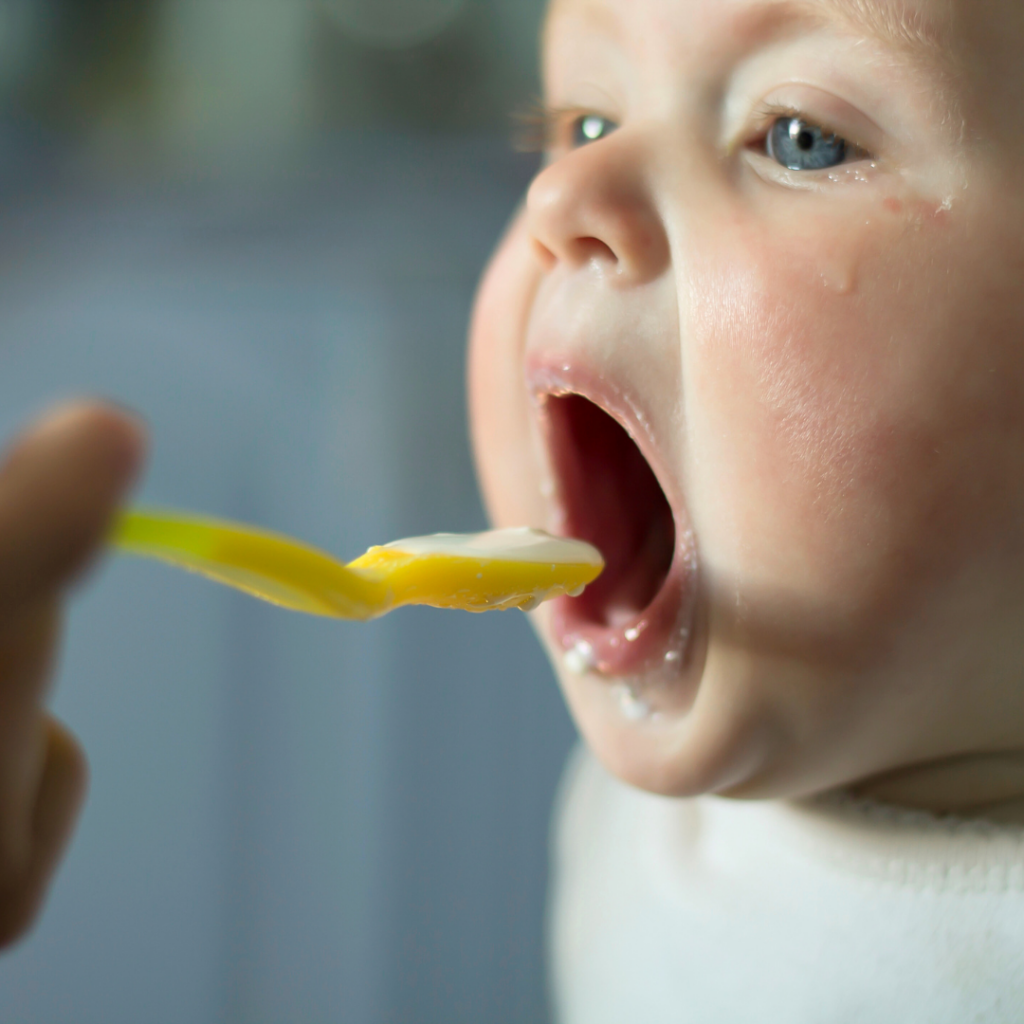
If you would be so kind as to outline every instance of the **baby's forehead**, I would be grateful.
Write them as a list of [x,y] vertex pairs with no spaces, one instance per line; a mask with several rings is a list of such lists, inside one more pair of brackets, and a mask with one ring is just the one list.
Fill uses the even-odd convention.
[[[791,18],[841,22],[866,34],[875,35],[897,45],[938,46],[950,40],[956,8],[964,4],[964,0],[550,0],[547,11],[547,22],[568,14],[577,15],[611,30],[620,29],[655,9],[662,19],[676,17],[683,25],[694,24],[694,15],[701,15],[702,9],[713,8],[726,22]],[[993,6],[1010,8],[1018,0],[994,0]]]
[[734,26],[737,32],[749,25],[798,20],[840,25],[855,35],[873,38],[892,48],[936,61],[945,61],[973,37],[1003,33],[1024,36],[1024,2],[1020,0],[549,0],[546,20],[548,26],[565,16],[582,19],[612,36],[629,34],[630,29],[655,15],[660,24],[675,24],[682,32],[698,32],[710,13],[719,25]]

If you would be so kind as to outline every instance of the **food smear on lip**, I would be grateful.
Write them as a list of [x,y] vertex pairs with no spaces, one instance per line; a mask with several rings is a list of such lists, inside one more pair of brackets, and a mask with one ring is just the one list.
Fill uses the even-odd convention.
[[310,614],[363,621],[378,617],[400,606],[416,604],[478,612],[516,608],[528,611],[549,599],[565,595],[576,596],[603,571],[604,561],[596,548],[582,541],[556,537],[528,527],[463,535],[443,534],[401,540],[374,547],[354,561],[344,565],[329,554],[285,536],[243,524],[167,511],[138,509],[121,514],[111,533],[110,542],[123,552],[156,559],[201,574],[279,606]]

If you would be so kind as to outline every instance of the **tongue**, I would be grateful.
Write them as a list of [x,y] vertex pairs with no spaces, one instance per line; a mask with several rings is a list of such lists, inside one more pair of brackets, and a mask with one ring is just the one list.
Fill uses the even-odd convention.
[[614,629],[634,619],[656,596],[668,573],[674,552],[675,532],[672,511],[648,463],[624,428],[597,406],[579,395],[549,397],[547,405],[552,453],[559,481],[568,534],[596,545],[606,560],[605,572],[575,602],[575,613],[583,620]]

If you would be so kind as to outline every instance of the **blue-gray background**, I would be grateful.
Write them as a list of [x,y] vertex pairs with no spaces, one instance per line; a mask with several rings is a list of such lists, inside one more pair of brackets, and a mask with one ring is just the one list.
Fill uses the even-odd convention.
[[[541,3],[524,0],[0,0],[0,433],[6,439],[46,403],[79,393],[107,396],[141,410],[151,426],[152,457],[135,498],[265,524],[346,556],[398,535],[483,527],[465,430],[463,348],[471,297],[486,256],[527,184],[535,162],[509,149],[506,110],[535,90],[533,50]],[[156,564],[106,559],[72,597],[53,704],[88,749],[93,787],[78,833],[37,930],[0,960],[0,1020],[20,1024],[544,1022],[543,913],[548,815],[555,783],[574,732],[524,617],[405,610],[369,626],[298,617]]]

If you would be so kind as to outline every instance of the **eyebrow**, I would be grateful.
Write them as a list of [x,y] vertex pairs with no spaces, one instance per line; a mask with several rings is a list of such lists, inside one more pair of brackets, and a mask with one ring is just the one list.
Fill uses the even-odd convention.
[[[617,14],[603,2],[595,3],[591,2],[586,4],[582,13],[588,23],[603,33],[614,37],[621,30],[621,23]],[[550,0],[542,24],[541,37],[542,45],[546,46],[552,25],[568,5],[568,0]]]
[[902,0],[806,0],[783,0],[770,6],[789,8],[796,14],[812,20],[832,19],[844,23],[861,33],[873,37],[892,49],[935,63],[942,63],[949,55],[948,26],[941,26]]
[[[873,37],[891,49],[936,65],[949,64],[948,25],[944,28],[929,20],[903,0],[764,0],[752,4],[739,14],[741,19],[748,22],[750,29],[780,26],[797,21],[821,24],[840,22],[859,34]],[[583,14],[594,27],[612,36],[621,28],[616,12],[602,2],[586,4]],[[567,0],[552,0],[545,20],[543,32],[546,36],[552,21],[567,5]]]

